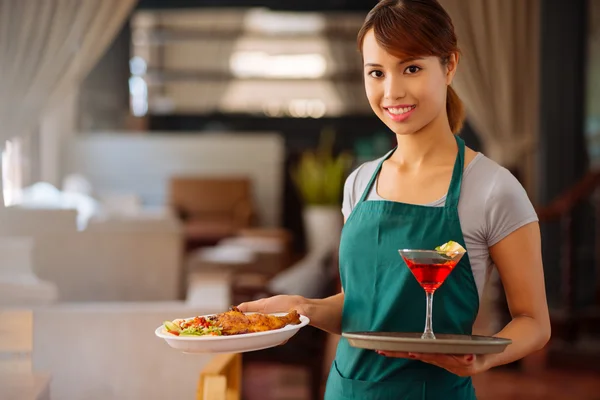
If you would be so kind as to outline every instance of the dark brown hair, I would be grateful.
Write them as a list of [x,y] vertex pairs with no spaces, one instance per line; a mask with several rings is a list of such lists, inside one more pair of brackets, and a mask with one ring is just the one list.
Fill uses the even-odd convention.
[[[451,18],[437,0],[381,0],[368,14],[358,34],[358,46],[361,53],[365,36],[368,31],[373,29],[375,37],[380,46],[389,53],[399,58],[437,56],[443,65],[447,64],[452,53],[459,53],[456,36]],[[460,99],[452,87],[448,86],[446,109],[452,133],[458,133],[462,127],[465,116],[464,107]]]

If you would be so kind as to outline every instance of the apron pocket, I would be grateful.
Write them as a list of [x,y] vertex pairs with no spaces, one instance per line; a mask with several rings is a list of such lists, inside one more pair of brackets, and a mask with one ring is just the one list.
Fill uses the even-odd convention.
[[426,400],[425,386],[425,382],[412,380],[387,382],[375,382],[358,380],[346,378],[341,375],[337,366],[337,361],[334,361],[330,371],[326,389],[325,400]]

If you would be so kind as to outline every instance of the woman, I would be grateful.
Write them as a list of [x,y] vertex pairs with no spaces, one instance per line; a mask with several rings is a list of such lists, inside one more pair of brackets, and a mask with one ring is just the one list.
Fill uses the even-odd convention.
[[343,211],[345,219],[339,254],[342,292],[327,299],[307,299],[297,296],[278,296],[239,305],[243,311],[278,312],[294,308],[311,319],[311,324],[328,332],[339,334],[346,331],[380,331],[417,332],[423,330],[425,294],[403,263],[397,251],[401,248],[431,249],[450,240],[456,241],[467,249],[467,253],[439,290],[434,303],[434,331],[441,333],[470,334],[476,317],[484,284],[493,265],[498,268],[513,320],[496,335],[513,340],[503,353],[483,356],[377,352],[354,348],[342,337],[328,378],[326,400],[361,399],[427,399],[462,400],[476,398],[470,376],[497,366],[515,361],[543,347],[550,338],[550,326],[545,293],[539,228],[536,214],[522,187],[509,172],[481,154],[468,149],[456,134],[460,130],[464,114],[461,102],[450,86],[458,65],[459,51],[451,19],[436,0],[382,0],[368,15],[357,39],[363,57],[366,93],[373,111],[396,135],[397,147],[381,159],[365,163],[352,173],[345,184]]

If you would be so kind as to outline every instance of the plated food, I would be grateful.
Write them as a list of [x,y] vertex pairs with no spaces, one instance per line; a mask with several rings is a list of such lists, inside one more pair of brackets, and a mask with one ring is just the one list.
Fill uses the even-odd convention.
[[211,336],[234,335],[268,331],[282,328],[288,325],[297,325],[301,323],[299,314],[294,310],[283,316],[255,313],[249,314],[245,314],[236,307],[231,307],[230,311],[219,314],[203,317],[198,316],[190,319],[179,319],[164,322],[164,327],[167,332],[176,336]]
[[192,317],[166,321],[155,330],[155,334],[166,341],[168,345],[185,353],[231,353],[253,351],[280,345],[296,334],[300,329],[308,324],[309,320],[306,316],[300,315],[294,310],[287,313],[264,314],[260,313],[243,313],[237,307],[232,307],[229,311],[218,314]]

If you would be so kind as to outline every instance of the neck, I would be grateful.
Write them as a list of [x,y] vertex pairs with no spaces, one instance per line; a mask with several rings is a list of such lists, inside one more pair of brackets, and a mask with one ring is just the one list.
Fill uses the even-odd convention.
[[455,160],[457,150],[455,138],[445,117],[441,121],[435,120],[419,131],[412,134],[396,135],[398,144],[398,147],[390,159],[399,166],[408,170],[418,169],[425,163],[430,164],[434,160],[436,165],[440,163],[444,164],[449,160]]

